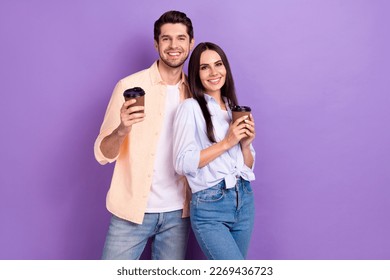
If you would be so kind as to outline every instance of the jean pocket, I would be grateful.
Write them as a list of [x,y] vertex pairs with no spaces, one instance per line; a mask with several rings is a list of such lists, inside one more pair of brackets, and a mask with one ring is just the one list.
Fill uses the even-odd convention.
[[214,186],[198,192],[194,194],[196,195],[196,199],[201,202],[213,202],[221,200],[224,196],[224,186],[225,184],[221,182]]
[[241,180],[243,181],[243,188],[244,192],[248,194],[252,194],[253,192],[250,182],[245,180]]

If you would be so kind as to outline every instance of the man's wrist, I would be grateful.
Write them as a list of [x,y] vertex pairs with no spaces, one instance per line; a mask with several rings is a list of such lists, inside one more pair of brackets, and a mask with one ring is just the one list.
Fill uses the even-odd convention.
[[128,131],[120,126],[116,129],[116,133],[119,138],[124,138],[130,131],[130,130]]

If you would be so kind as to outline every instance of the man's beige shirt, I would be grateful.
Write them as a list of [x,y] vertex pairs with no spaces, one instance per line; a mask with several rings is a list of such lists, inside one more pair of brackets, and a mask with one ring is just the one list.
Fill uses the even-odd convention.
[[[162,127],[165,108],[165,101],[167,89],[166,84],[161,78],[156,61],[150,68],[131,75],[119,81],[115,87],[108,105],[106,112],[100,131],[100,133],[95,142],[94,149],[96,160],[101,164],[106,164],[116,161],[110,188],[107,194],[106,203],[108,211],[117,216],[124,219],[138,224],[142,224],[143,219],[146,208],[153,175],[153,170],[157,146]],[[120,122],[120,110],[124,102],[123,91],[133,87],[142,87],[145,92],[145,117],[144,121],[133,125],[132,130],[121,145],[119,155],[115,158],[111,159],[104,156],[101,151],[100,146],[103,139],[119,126]],[[189,94],[187,82],[183,72],[180,88],[180,98],[182,102]],[[183,194],[186,198],[183,207],[183,217],[188,217],[188,205],[190,194],[187,183]],[[185,177],[181,178],[185,181]]]

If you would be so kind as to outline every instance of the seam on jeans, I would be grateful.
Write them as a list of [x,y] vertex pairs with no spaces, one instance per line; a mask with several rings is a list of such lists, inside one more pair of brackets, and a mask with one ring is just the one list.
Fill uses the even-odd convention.
[[[156,254],[153,248],[154,248],[155,241],[156,235],[158,235],[160,232],[160,230],[164,223],[165,219],[164,211],[160,213],[156,213],[158,216],[157,222],[155,227],[154,231],[149,238],[151,239],[151,256],[152,260],[154,260],[156,256]],[[161,224],[159,224],[160,216],[162,216],[162,219]]]
[[[200,233],[199,235],[201,240],[204,245],[204,246],[207,250],[212,259],[216,259],[215,258],[211,252],[211,251],[207,245],[204,241],[203,237]],[[195,225],[194,224],[195,229],[198,231],[199,234],[200,232],[199,228]]]
[[205,189],[200,192],[207,192],[210,188],[214,188],[218,186],[218,188],[217,190],[222,194],[216,199],[202,199],[199,194],[198,196],[197,194],[197,202],[200,203],[212,203],[217,202],[225,198],[226,193],[225,192],[225,188],[223,187],[221,182],[216,185],[206,189]]
[[[157,214],[157,220],[156,224],[154,228],[154,233],[151,235],[153,236],[157,234],[162,226],[163,225],[165,216],[163,214],[165,213],[160,212],[155,214]],[[162,215],[162,221],[160,225],[159,223],[160,219],[160,215]]]
[[[204,246],[207,250],[212,259],[215,259],[215,257],[211,252],[211,251],[207,245],[203,238],[203,235],[199,234],[201,240],[204,245]],[[194,224],[194,226],[199,233],[200,233],[200,231],[198,227],[196,227],[198,226]],[[198,197],[196,200],[197,203],[196,204],[198,208],[199,199]]]
[[155,238],[152,238],[151,245],[151,259],[154,260],[155,260],[155,255],[154,248]]
[[249,194],[253,194],[253,189],[251,185],[250,181],[248,181],[244,179],[242,179],[241,182],[243,191],[245,192],[243,193]]
[[202,203],[213,203],[218,202],[224,198],[225,197],[225,193],[222,191],[220,198],[219,196],[218,199],[208,200],[200,198],[198,198],[198,201]]

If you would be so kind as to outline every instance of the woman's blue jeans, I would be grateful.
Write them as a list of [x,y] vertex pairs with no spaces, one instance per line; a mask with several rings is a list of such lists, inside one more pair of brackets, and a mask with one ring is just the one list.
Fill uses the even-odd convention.
[[235,187],[230,189],[226,189],[224,180],[212,187],[192,194],[191,207],[191,222],[193,231],[202,250],[208,259],[213,259],[222,260],[229,259],[234,260],[245,259],[249,245],[254,222],[254,200],[252,190],[249,182],[239,177]]

